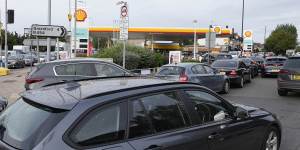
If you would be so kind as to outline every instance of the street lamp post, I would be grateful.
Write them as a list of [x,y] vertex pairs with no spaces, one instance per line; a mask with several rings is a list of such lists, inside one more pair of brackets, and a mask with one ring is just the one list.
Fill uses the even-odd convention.
[[242,27],[241,36],[243,42],[243,40],[244,26],[244,14],[245,4],[245,0],[243,0],[242,7]]
[[193,59],[196,59],[196,54],[197,40],[197,33],[196,28],[197,24],[197,20],[195,20],[193,21],[194,25],[194,46],[193,55]]
[[74,14],[74,34],[73,32],[74,36],[74,56],[75,58],[77,54],[76,49],[77,51],[77,0],[75,0],[75,6],[74,11],[75,9]]
[[[50,60],[50,56],[51,46],[51,42],[50,44],[51,40],[49,36],[47,39],[47,59],[46,59],[48,63]],[[51,0],[48,0],[48,23],[47,21],[48,25],[51,25]]]
[[8,49],[7,40],[7,36],[8,28],[7,30],[8,25],[7,27],[8,21],[8,17],[7,4],[7,0],[5,0],[5,67],[8,68],[8,57],[7,59],[8,55]]

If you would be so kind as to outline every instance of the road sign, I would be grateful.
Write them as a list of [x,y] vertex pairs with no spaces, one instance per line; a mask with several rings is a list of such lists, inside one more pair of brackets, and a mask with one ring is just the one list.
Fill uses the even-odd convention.
[[206,33],[206,47],[209,48],[214,48],[216,43],[216,33],[214,32],[209,32],[211,33]]
[[66,35],[67,31],[65,27],[61,26],[44,25],[40,25],[34,24],[31,29],[32,29],[31,35],[32,34],[33,36],[44,37],[64,37]]
[[127,17],[128,13],[128,9],[126,5],[125,5],[121,7],[121,16],[123,17]]
[[128,40],[128,36],[129,20],[128,13],[128,9],[127,5],[125,5],[121,7],[121,16],[120,20],[121,18],[120,23],[120,40]]

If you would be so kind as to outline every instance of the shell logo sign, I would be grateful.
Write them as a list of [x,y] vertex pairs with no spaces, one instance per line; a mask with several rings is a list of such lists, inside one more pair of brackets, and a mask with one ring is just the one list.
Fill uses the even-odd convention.
[[252,32],[250,31],[246,31],[244,34],[245,37],[250,38],[252,37]]
[[82,9],[78,9],[76,12],[76,21],[83,22],[86,20],[87,16],[87,15],[86,11]]
[[216,26],[214,27],[213,28],[213,32],[218,33],[216,34],[221,34],[222,32],[222,28],[220,26]]

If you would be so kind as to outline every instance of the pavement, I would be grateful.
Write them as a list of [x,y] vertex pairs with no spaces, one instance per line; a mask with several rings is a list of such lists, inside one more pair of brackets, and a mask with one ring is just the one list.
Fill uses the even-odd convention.
[[[253,80],[251,84],[246,84],[243,89],[237,88],[231,89],[230,93],[226,95],[221,95],[226,99],[238,103],[256,107],[264,108],[269,111],[276,114],[281,122],[283,127],[282,141],[280,150],[300,150],[300,94],[291,94],[286,97],[282,97],[278,96],[277,91],[277,87],[276,78],[262,78],[258,77]],[[27,72],[30,71],[30,68],[23,69],[11,70],[11,75],[5,76],[0,77],[0,96],[4,96],[8,99],[10,103],[15,101],[19,97],[19,93],[25,90],[24,87],[25,77]]]
[[226,99],[238,103],[256,107],[264,108],[269,111],[277,115],[282,124],[283,130],[282,141],[280,150],[300,150],[300,94],[293,93],[286,97],[282,97],[278,96],[277,91],[277,85],[276,78],[262,78],[258,77],[250,84],[248,84],[242,89],[237,88],[231,89],[230,94],[226,95],[221,95]]
[[13,69],[10,71],[10,75],[6,76],[0,76],[0,96],[2,96],[8,99],[9,103],[11,103],[15,101],[19,96],[19,93],[25,91],[24,85],[25,83],[25,78],[27,74],[30,70],[30,67],[26,68],[20,69]]

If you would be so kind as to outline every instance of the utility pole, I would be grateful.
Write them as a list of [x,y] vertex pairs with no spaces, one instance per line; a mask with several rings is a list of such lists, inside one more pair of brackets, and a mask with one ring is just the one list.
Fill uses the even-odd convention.
[[193,57],[194,61],[196,58],[196,54],[197,40],[197,31],[196,33],[197,20],[195,20],[193,21],[194,25],[194,44]]
[[77,0],[75,0],[75,6],[74,10],[75,8],[74,15],[74,34],[73,32],[74,36],[74,56],[75,58],[77,54],[76,49],[77,51]]
[[7,40],[7,36],[8,28],[7,30],[8,25],[7,27],[8,21],[8,17],[7,4],[7,0],[5,0],[5,68],[8,68],[8,49]]
[[209,35],[208,40],[208,64],[210,64],[210,58],[211,44],[211,25],[209,25],[208,31],[209,29],[208,34],[209,32],[208,37]]
[[[46,58],[47,62],[50,62],[50,58],[51,44],[51,39],[49,36],[47,39],[47,60]],[[48,0],[48,23],[47,21],[48,25],[51,25],[51,0]]]
[[71,0],[69,0],[69,15],[68,13],[69,27],[70,38],[69,41],[70,39],[69,48],[70,48],[68,53],[70,54],[68,54],[69,58],[71,58],[72,52],[72,21],[71,6]]
[[265,26],[264,35],[264,45],[266,41],[266,38],[267,26]]
[[2,24],[3,26],[1,19],[1,9],[0,11],[0,58],[1,62],[0,67],[4,67],[1,65],[3,64],[2,55]]
[[242,29],[241,33],[242,43],[244,39],[243,35],[244,33],[244,14],[245,4],[245,0],[243,0],[242,7]]

